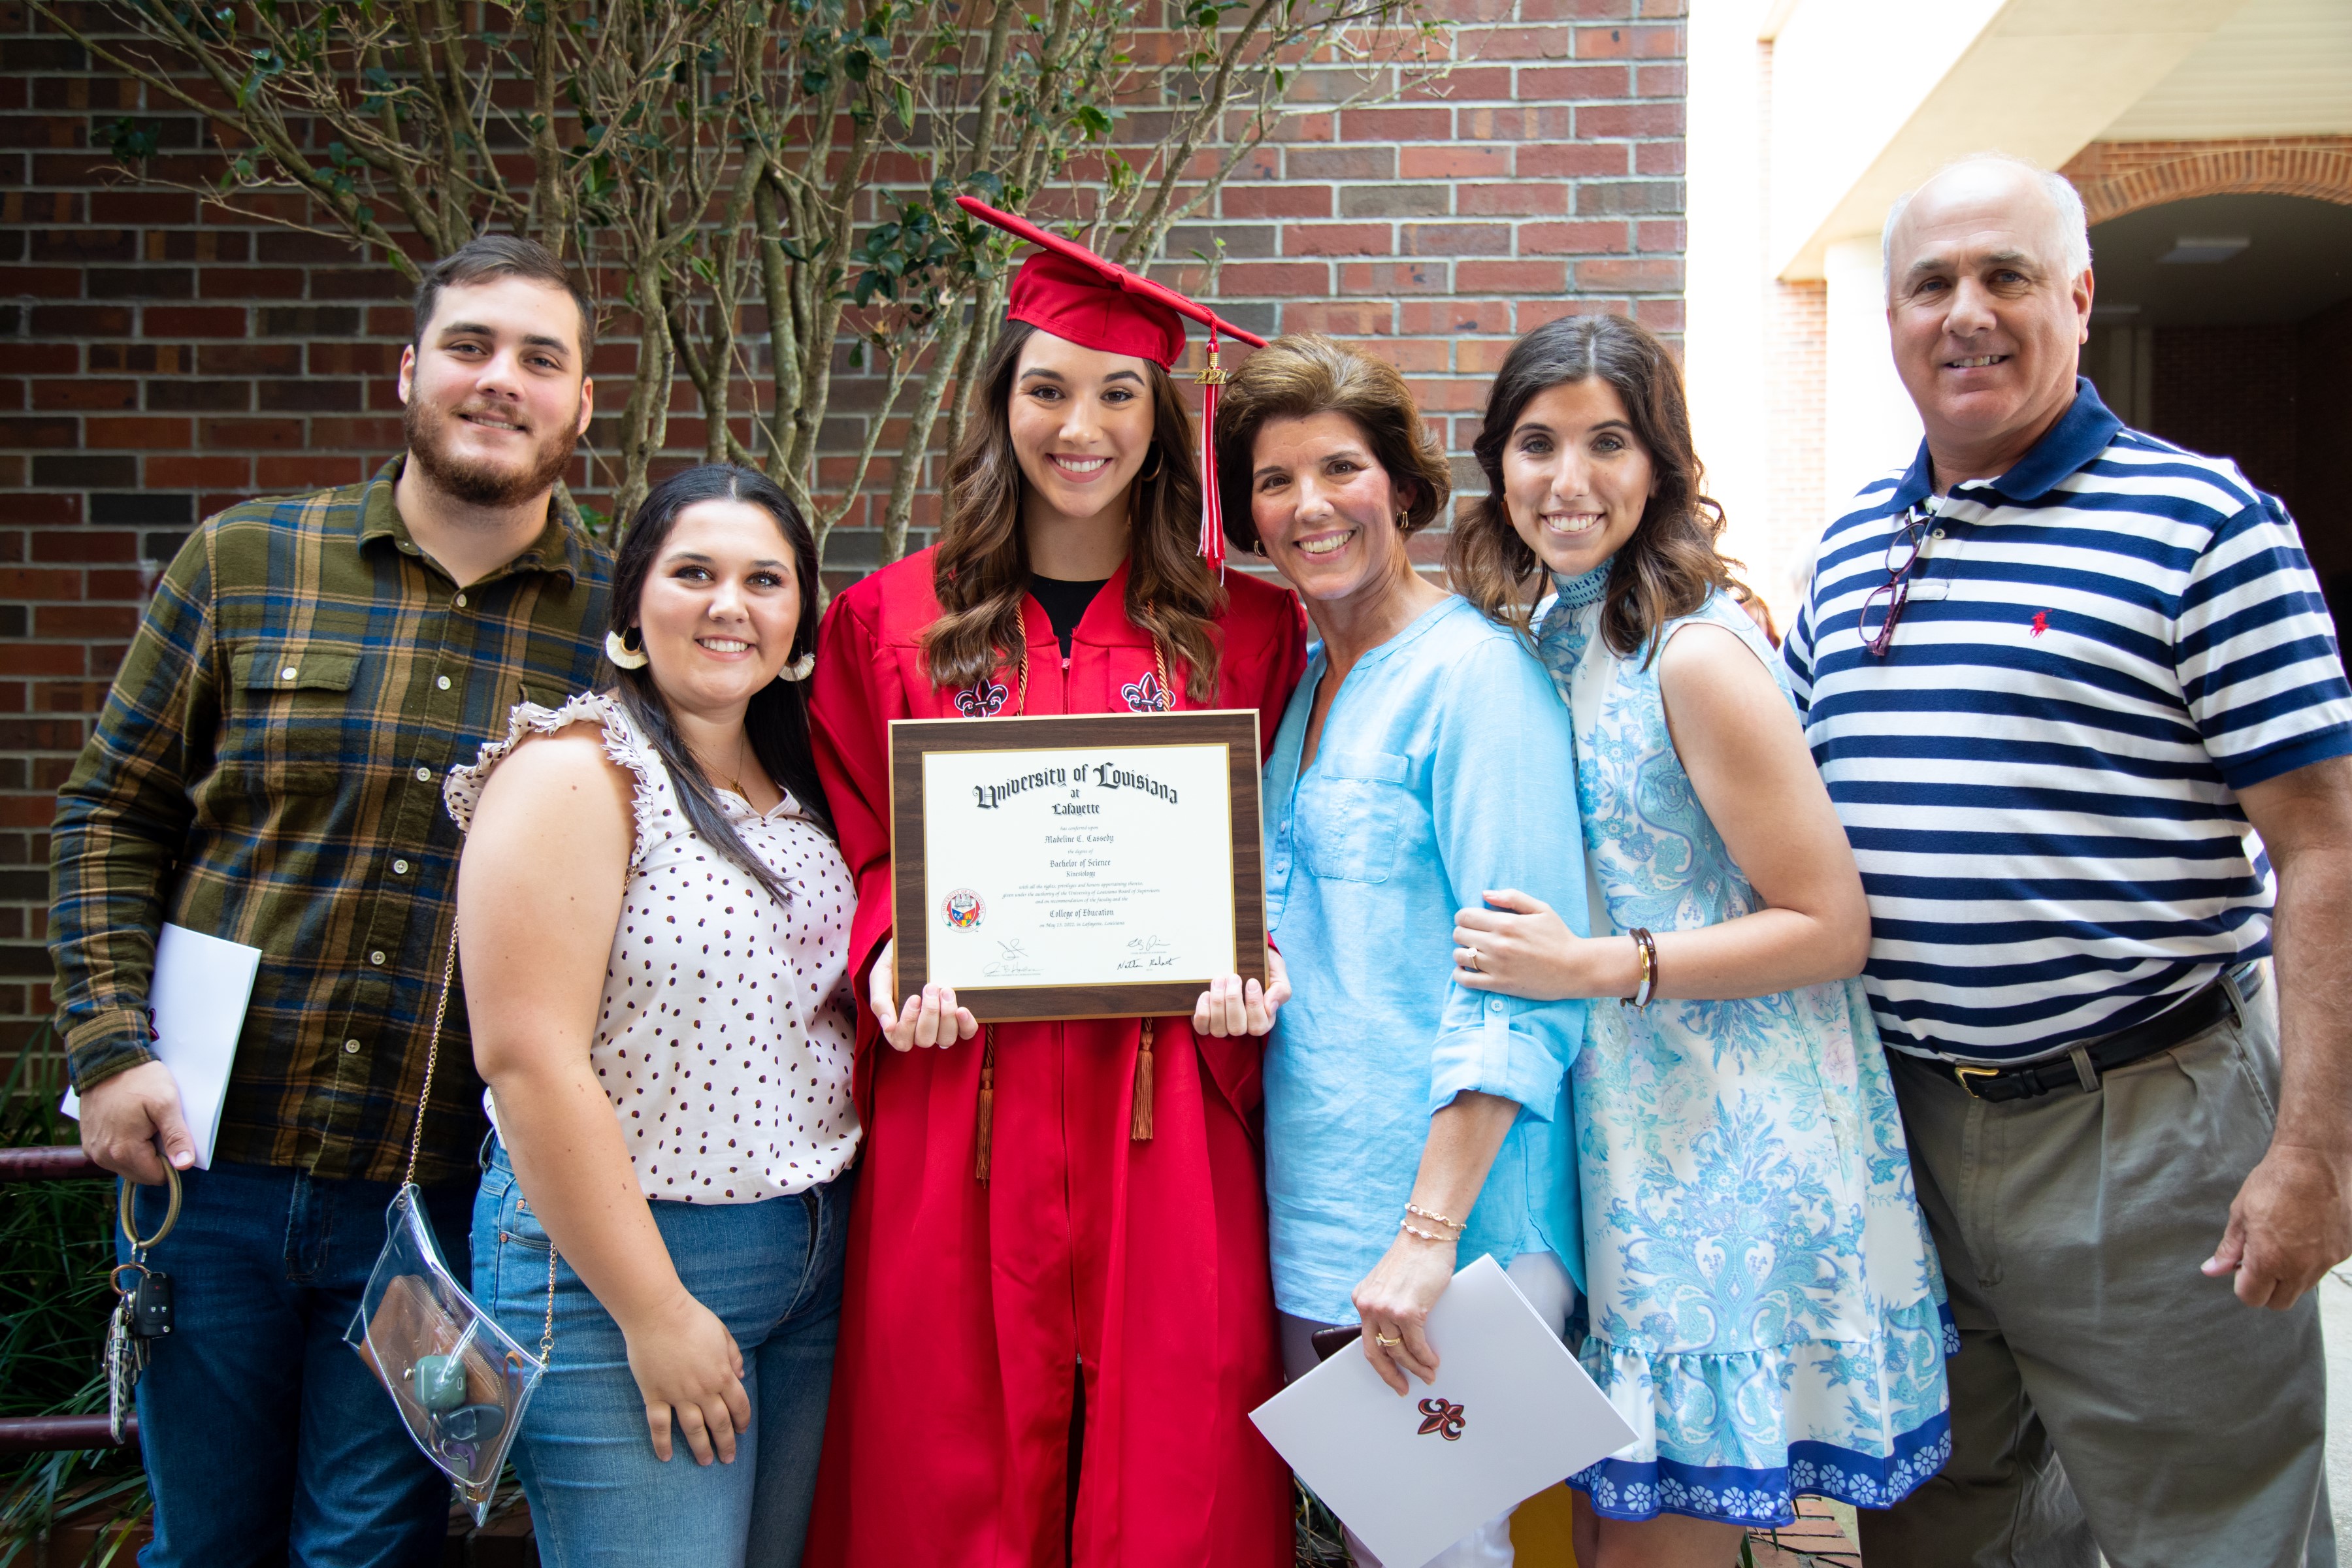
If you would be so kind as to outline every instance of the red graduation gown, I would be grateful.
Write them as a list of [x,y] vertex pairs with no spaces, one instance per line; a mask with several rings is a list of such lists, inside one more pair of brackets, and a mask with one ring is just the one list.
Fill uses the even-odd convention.
[[[824,621],[812,696],[816,761],[860,896],[850,944],[862,1009],[856,1081],[866,1141],[851,1223],[839,1343],[808,1561],[817,1568],[1040,1568],[1063,1562],[1073,1384],[1084,1369],[1087,1418],[1071,1562],[1087,1568],[1286,1568],[1294,1556],[1287,1471],[1246,1416],[1281,1385],[1255,1114],[1260,1100],[1260,1041],[1194,1039],[1187,1017],[1156,1024],[1153,1139],[1129,1141],[1139,1024],[1121,1018],[995,1026],[991,1180],[973,1177],[982,1040],[899,1054],[886,1047],[863,1005],[872,965],[891,928],[887,728],[892,719],[1127,711],[1157,695],[1153,639],[1126,617],[1124,565],[1089,605],[1065,661],[1042,605],[1026,601],[1027,693],[1012,664],[965,694],[937,689],[925,672],[918,635],[939,615],[928,549],[868,577],[836,598]],[[1238,575],[1229,581],[1216,706],[1258,709],[1265,747],[1304,666],[1304,615],[1291,594]]]

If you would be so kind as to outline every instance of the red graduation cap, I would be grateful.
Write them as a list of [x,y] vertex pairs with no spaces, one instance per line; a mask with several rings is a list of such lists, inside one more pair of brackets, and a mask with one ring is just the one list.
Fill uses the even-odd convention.
[[1208,328],[1207,366],[1197,377],[1203,388],[1202,457],[1203,513],[1199,554],[1223,575],[1224,545],[1214,459],[1213,430],[1218,388],[1229,375],[1218,364],[1218,332],[1263,347],[1266,340],[1221,319],[1210,308],[1101,258],[1086,247],[965,195],[957,203],[969,214],[1043,248],[1026,259],[1010,289],[1007,316],[1084,347],[1152,360],[1169,369],[1181,354],[1186,339],[1185,317]]

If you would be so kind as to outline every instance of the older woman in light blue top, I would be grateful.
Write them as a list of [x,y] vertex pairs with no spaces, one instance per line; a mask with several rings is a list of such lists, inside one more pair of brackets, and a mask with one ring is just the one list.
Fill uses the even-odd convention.
[[[1290,1374],[1311,1368],[1314,1329],[1360,1318],[1363,1352],[1399,1394],[1437,1372],[1423,1322],[1458,1267],[1492,1253],[1557,1329],[1564,1325],[1581,1259],[1566,1075],[1585,1030],[1583,1001],[1528,1002],[1454,984],[1454,911],[1505,889],[1538,897],[1581,930],[1585,894],[1579,829],[1559,792],[1574,770],[1568,720],[1540,664],[1517,637],[1413,572],[1405,540],[1443,508],[1447,475],[1395,370],[1316,338],[1284,338],[1252,356],[1227,391],[1217,434],[1227,521],[1240,545],[1264,552],[1301,593],[1318,636],[1265,770],[1267,921],[1292,992],[1275,1024],[1265,1068],[1268,1196],[1274,1278]],[[1492,1522],[1441,1556],[1441,1564],[1509,1563],[1507,1518]],[[1234,1016],[1263,1009],[1245,996]]]

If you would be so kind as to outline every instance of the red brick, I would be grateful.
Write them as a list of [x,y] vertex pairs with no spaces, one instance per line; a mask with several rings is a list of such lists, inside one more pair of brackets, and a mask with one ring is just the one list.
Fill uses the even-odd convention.
[[[64,604],[44,604],[35,606],[33,617],[34,636],[45,638],[79,638],[107,637],[126,639],[136,632],[140,611],[131,606]],[[0,727],[0,749],[17,749],[24,742],[8,732],[7,727]]]
[[1336,224],[1286,225],[1282,233],[1282,253],[1285,257],[1392,255],[1393,234],[1389,224]]
[[158,456],[147,459],[146,475],[150,484],[160,489],[215,489],[234,492],[245,489],[250,483],[251,461],[249,458],[216,456],[182,457]]
[[1684,53],[1682,28],[1673,26],[1630,26],[1620,27],[1584,27],[1576,29],[1575,54],[1580,59],[1624,58],[1644,59],[1677,58]]
[[1332,194],[1328,186],[1299,185],[1238,185],[1228,182],[1218,196],[1223,216],[1230,219],[1280,217],[1328,218],[1332,210]]
[[1504,300],[1455,300],[1441,301],[1405,300],[1399,303],[1399,331],[1409,333],[1449,336],[1461,333],[1507,333],[1512,330],[1510,306]]
[[1549,299],[1529,299],[1522,300],[1517,307],[1517,330],[1523,333],[1553,320],[1568,316],[1607,314],[1623,317],[1631,314],[1629,302],[1622,300],[1559,297]]
[[1518,226],[1518,248],[1521,255],[1579,255],[1623,253],[1631,250],[1627,224],[1623,220],[1551,223],[1528,223]]
[[1395,331],[1398,308],[1393,302],[1374,300],[1341,300],[1324,302],[1293,302],[1283,309],[1283,327],[1285,331],[1316,331],[1337,337],[1355,338],[1391,334]]
[[1480,260],[1461,262],[1457,267],[1456,288],[1463,292],[1486,292],[1538,296],[1561,293],[1568,287],[1564,262],[1531,260]]
[[80,351],[73,343],[35,343],[20,342],[0,341],[0,372],[21,374],[72,374],[80,370]]
[[106,410],[130,410],[138,406],[137,384],[131,381],[79,379],[58,381],[37,381],[31,384],[31,406],[47,410],[90,409]]
[[1577,286],[1580,292],[1601,293],[1609,292],[1646,293],[1680,289],[1684,270],[1679,258],[1617,258],[1580,262],[1576,268]]
[[1454,180],[1507,177],[1511,173],[1511,148],[1449,145],[1437,147],[1408,147],[1398,150],[1397,174],[1404,179]]
[[1443,142],[1454,135],[1454,113],[1450,107],[1416,107],[1352,110],[1341,115],[1340,140],[1347,142]]
[[1324,148],[1288,148],[1283,153],[1286,178],[1296,180],[1386,180],[1399,177],[1399,153],[1395,147],[1342,147]]
[[1448,289],[1448,264],[1441,260],[1342,263],[1339,268],[1339,288],[1345,296],[1359,297],[1401,296],[1409,293],[1444,292]]
[[1465,37],[1476,39],[1478,57],[1485,59],[1560,60],[1577,58],[1574,29],[1567,26],[1517,26],[1468,30]]
[[191,423],[184,417],[89,417],[85,422],[86,445],[94,449],[173,449],[185,447],[191,444]]
[[1602,65],[1526,68],[1519,69],[1515,95],[1523,101],[1541,100],[1558,102],[1622,98],[1629,95],[1632,73],[1625,65]]
[[148,331],[160,335],[182,338],[243,338],[248,330],[249,313],[243,307],[148,306],[143,316]]
[[81,677],[87,674],[87,647],[80,643],[35,643],[12,639],[0,643],[0,672],[16,676]]
[[1401,252],[1410,256],[1504,256],[1511,252],[1511,226],[1506,224],[1409,224],[1401,225]]
[[1546,216],[1565,214],[1569,201],[1565,185],[1541,181],[1519,181],[1497,184],[1464,184],[1456,189],[1456,212],[1465,216]]
[[47,529],[32,531],[29,537],[33,561],[52,563],[86,563],[131,562],[138,559],[139,536],[132,531],[106,529]]
[[1330,268],[1328,263],[1262,261],[1227,263],[1220,272],[1222,292],[1232,296],[1324,297],[1329,289]]
[[286,450],[309,445],[299,418],[211,418],[202,422],[202,444],[208,449]]
[[1580,144],[1562,142],[1549,145],[1524,145],[1517,150],[1517,174],[1522,177],[1621,177],[1630,172],[1627,148],[1622,143]]
[[264,457],[257,461],[256,487],[260,493],[289,494],[359,482],[370,477],[390,452],[371,457],[304,456],[300,457]]
[[1633,104],[1583,105],[1575,110],[1576,132],[1579,138],[1592,140],[1625,138],[1680,136],[1684,127],[1683,106],[1678,102]]

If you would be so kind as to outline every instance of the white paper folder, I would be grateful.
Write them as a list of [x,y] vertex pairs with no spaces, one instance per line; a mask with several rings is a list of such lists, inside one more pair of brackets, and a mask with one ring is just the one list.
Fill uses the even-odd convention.
[[[151,1052],[170,1068],[180,1090],[183,1115],[194,1144],[194,1169],[209,1169],[230,1073],[262,951],[166,922],[159,930],[150,991]],[[79,1097],[69,1089],[60,1108],[65,1116],[79,1119]]]
[[1633,1432],[1492,1257],[1483,1257],[1460,1271],[1430,1313],[1426,1331],[1440,1362],[1438,1382],[1427,1386],[1409,1377],[1410,1394],[1401,1397],[1381,1381],[1358,1347],[1350,1345],[1253,1412],[1252,1419],[1294,1470],[1390,1568],[1419,1568],[1484,1522],[1634,1440]]

